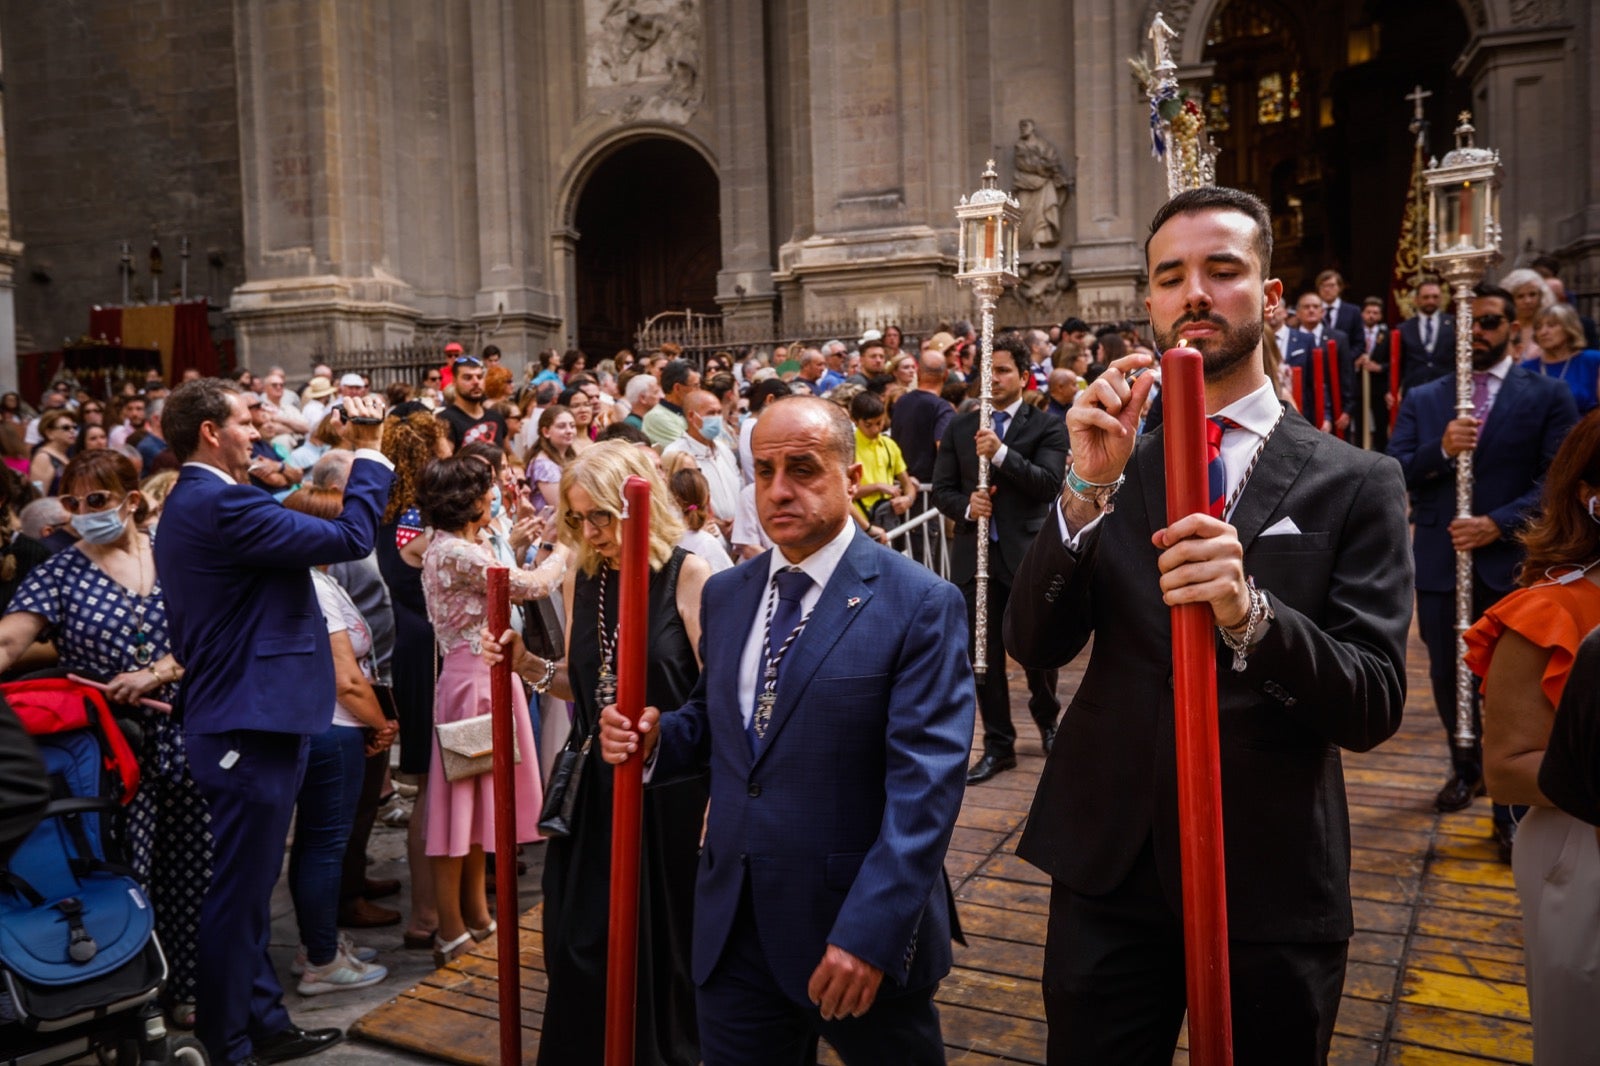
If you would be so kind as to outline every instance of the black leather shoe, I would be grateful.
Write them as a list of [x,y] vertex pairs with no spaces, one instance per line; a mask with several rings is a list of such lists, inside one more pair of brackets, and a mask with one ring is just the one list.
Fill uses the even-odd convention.
[[343,1029],[329,1028],[309,1030],[292,1025],[270,1036],[254,1042],[254,1055],[266,1063],[275,1063],[307,1056],[323,1051],[339,1043],[344,1037]]
[[1047,727],[1042,727],[1040,732],[1042,748],[1045,754],[1049,755],[1053,749],[1053,744],[1057,733],[1057,729],[1054,725]]
[[1487,792],[1481,779],[1470,781],[1457,774],[1452,774],[1451,778],[1437,794],[1434,803],[1435,809],[1443,814],[1462,810],[1470,806],[1475,797],[1483,795]]
[[1517,829],[1516,823],[1507,823],[1495,822],[1493,826],[1493,836],[1497,844],[1500,861],[1505,864],[1510,864],[1512,860],[1513,847]]
[[980,784],[1007,770],[1014,769],[1017,765],[1015,754],[999,755],[987,753],[969,769],[966,779],[968,785]]

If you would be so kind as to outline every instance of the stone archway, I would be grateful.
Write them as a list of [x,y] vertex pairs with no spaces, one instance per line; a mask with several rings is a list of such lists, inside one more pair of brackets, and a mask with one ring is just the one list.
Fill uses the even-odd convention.
[[649,316],[668,309],[717,313],[716,280],[721,258],[718,176],[701,154],[679,140],[662,136],[645,136],[622,143],[591,168],[574,200],[572,227],[575,231],[576,342],[598,360],[634,343],[635,331]]

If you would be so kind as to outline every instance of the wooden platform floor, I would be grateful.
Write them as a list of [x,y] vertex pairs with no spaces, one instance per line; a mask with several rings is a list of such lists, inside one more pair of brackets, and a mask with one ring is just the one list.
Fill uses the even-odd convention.
[[[1344,756],[1353,838],[1352,886],[1356,927],[1331,1061],[1338,1066],[1445,1066],[1531,1062],[1531,1037],[1521,955],[1521,921],[1509,867],[1497,861],[1486,799],[1460,814],[1439,816],[1431,799],[1447,773],[1447,759],[1426,681],[1426,652],[1412,635],[1409,708],[1401,733],[1372,753]],[[1023,739],[1018,770],[968,790],[947,862],[968,938],[938,996],[950,1063],[1043,1063],[1046,1031],[1039,985],[1049,894],[1048,879],[1013,854],[1044,761],[1036,740]],[[491,942],[365,1016],[352,1031],[364,1039],[471,1066],[497,1062],[496,954]],[[523,1061],[535,1059],[546,984],[540,941],[541,908],[534,907],[521,920]],[[1012,680],[1019,722],[1027,722],[1020,671]],[[1063,671],[1061,691],[1070,694],[1080,680],[1077,671]],[[1174,1063],[1188,1062],[1181,1044]]]

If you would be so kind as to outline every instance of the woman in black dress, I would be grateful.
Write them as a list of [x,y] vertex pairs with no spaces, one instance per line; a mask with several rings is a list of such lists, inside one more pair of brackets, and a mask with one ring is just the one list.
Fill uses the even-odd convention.
[[[576,552],[580,566],[567,574],[564,603],[572,604],[565,662],[556,665],[526,652],[513,636],[510,645],[516,670],[539,689],[573,701],[574,715],[570,745],[578,749],[594,727],[601,707],[615,699],[615,651],[621,534],[622,486],[630,475],[651,482],[650,576],[646,702],[669,713],[686,702],[699,676],[700,594],[711,569],[702,559],[674,546],[683,531],[670,493],[651,463],[636,446],[619,441],[595,444],[563,472],[560,495],[561,536]],[[569,837],[548,840],[543,876],[543,938],[548,987],[538,1061],[542,1066],[603,1060],[613,773],[594,744],[585,760]],[[641,1066],[693,1066],[700,1061],[693,986],[690,976],[691,920],[699,841],[708,794],[704,777],[645,790],[643,803],[635,1063]],[[502,645],[485,640],[486,657],[495,662]]]
[[416,487],[423,467],[432,459],[446,457],[453,451],[445,425],[418,402],[398,405],[385,422],[380,448],[395,466],[395,481],[375,539],[379,570],[390,592],[395,619],[395,643],[391,664],[394,697],[399,721],[400,772],[417,777],[418,790],[409,823],[407,853],[411,887],[411,916],[403,937],[407,948],[431,949],[438,924],[431,870],[424,848],[426,817],[426,776],[429,771],[432,747],[435,670],[434,633],[427,614],[421,580],[422,554],[429,545],[416,503]]

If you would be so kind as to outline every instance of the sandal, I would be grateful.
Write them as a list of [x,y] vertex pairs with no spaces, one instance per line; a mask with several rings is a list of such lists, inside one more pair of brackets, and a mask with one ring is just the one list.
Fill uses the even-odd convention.
[[487,927],[482,929],[478,929],[468,928],[469,935],[477,942],[483,942],[494,936],[497,930],[497,922],[492,919]]
[[465,954],[473,945],[473,934],[469,931],[447,943],[435,937],[433,949],[433,959],[436,968],[441,968]]
[[412,950],[427,950],[433,947],[438,930],[432,930],[421,932],[415,932],[408,930],[403,933],[403,944],[405,949]]

